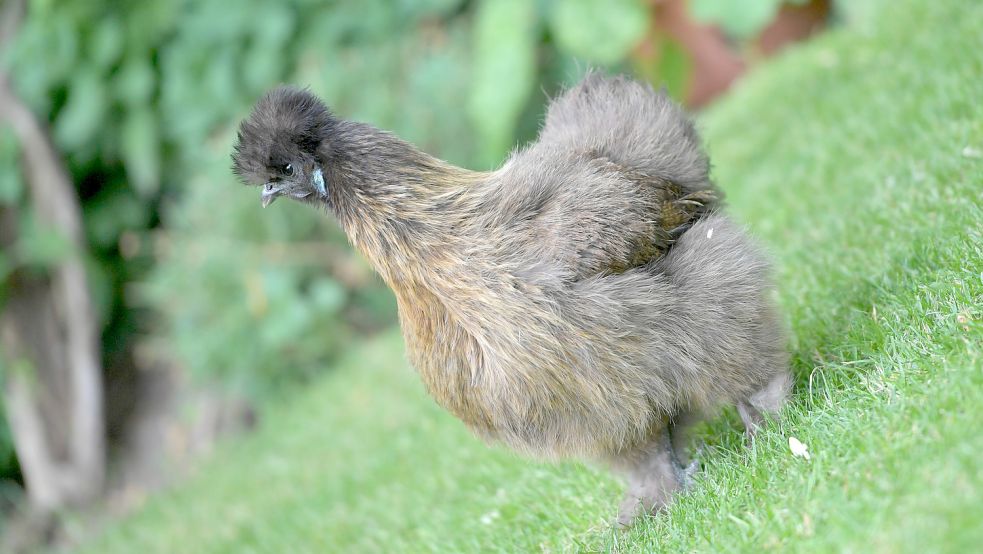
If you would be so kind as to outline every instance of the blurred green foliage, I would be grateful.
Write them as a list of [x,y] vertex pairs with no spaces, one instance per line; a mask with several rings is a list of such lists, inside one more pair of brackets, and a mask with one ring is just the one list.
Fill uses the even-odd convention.
[[[774,17],[785,0],[690,0],[690,7],[693,17],[700,21],[718,24],[729,34],[739,37],[749,37],[763,29]],[[805,0],[793,0],[794,3],[804,3]]]
[[648,11],[646,5],[636,0],[613,0],[606,2],[596,2],[592,0],[569,0],[556,3],[550,14],[550,28],[560,46],[564,49],[585,60],[600,64],[612,64],[621,61],[629,51],[639,43],[644,36],[648,27]]
[[[257,192],[238,186],[228,168],[236,124],[263,92],[281,81],[312,87],[341,115],[390,129],[427,151],[461,165],[484,169],[497,165],[510,148],[534,135],[547,97],[594,65],[638,73],[679,93],[689,74],[682,52],[663,43],[661,60],[633,54],[650,30],[650,5],[642,0],[599,2],[583,0],[339,0],[245,0],[232,4],[219,0],[92,0],[68,2],[32,0],[18,35],[1,59],[20,96],[51,126],[54,142],[66,161],[82,202],[92,286],[102,322],[106,360],[144,341],[156,353],[204,378],[224,380],[258,392],[315,373],[355,337],[394,322],[394,303],[382,283],[345,246],[345,239],[326,215],[285,201],[261,212]],[[18,161],[19,147],[8,131],[0,128],[0,206],[22,211],[20,242],[0,255],[0,281],[16,267],[33,264],[42,268],[64,253],[64,242],[35,224],[29,213]],[[733,23],[734,30],[747,33],[777,8],[778,0],[744,0],[736,3],[694,0],[694,7],[705,19]]]

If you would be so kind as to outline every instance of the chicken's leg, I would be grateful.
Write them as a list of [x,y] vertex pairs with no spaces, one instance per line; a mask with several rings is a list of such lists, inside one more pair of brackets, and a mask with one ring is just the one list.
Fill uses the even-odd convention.
[[618,462],[615,468],[621,470],[627,478],[628,486],[619,510],[618,524],[628,526],[640,515],[654,512],[668,504],[673,494],[683,486],[683,473],[674,458],[671,442],[667,430],[663,429],[654,435],[649,443]]
[[672,460],[677,470],[684,488],[691,485],[693,476],[698,470],[700,466],[698,458],[702,448],[702,444],[696,448],[696,455],[691,457],[688,452],[692,436],[692,428],[703,420],[703,414],[697,411],[684,411],[672,417],[667,430],[671,445]]
[[749,442],[758,429],[767,417],[776,417],[788,394],[791,384],[791,377],[788,372],[783,371],[774,377],[762,388],[753,394],[746,400],[737,403],[737,410],[745,426],[746,435]]

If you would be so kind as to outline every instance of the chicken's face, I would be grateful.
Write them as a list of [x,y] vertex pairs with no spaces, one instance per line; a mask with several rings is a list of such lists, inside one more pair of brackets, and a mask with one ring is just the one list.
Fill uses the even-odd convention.
[[254,182],[262,185],[261,196],[261,202],[264,208],[282,195],[297,200],[312,199],[325,197],[327,193],[323,174],[323,170],[312,154],[298,150],[278,157],[274,156],[261,173],[263,178]]
[[280,196],[307,201],[328,198],[322,163],[318,153],[334,122],[326,107],[309,92],[282,86],[266,95],[240,127],[233,157],[233,171],[248,185],[261,187],[261,201],[264,208]]

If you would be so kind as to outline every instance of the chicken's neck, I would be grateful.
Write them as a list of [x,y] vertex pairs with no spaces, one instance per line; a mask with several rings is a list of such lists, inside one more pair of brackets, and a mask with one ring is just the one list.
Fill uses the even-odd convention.
[[361,123],[342,122],[322,148],[321,156],[324,162],[331,207],[352,243],[365,255],[392,288],[429,278],[427,274],[441,263],[441,259],[449,254],[448,247],[460,218],[454,206],[467,189],[480,178],[481,174],[461,169],[420,151],[392,134]]

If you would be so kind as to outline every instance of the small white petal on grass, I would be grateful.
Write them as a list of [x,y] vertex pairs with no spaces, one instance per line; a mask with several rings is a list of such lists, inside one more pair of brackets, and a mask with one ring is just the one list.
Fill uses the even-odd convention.
[[486,525],[490,525],[492,522],[498,518],[500,514],[497,510],[492,511],[481,516],[480,520],[482,524]]
[[812,536],[814,533],[814,527],[811,518],[808,513],[803,513],[803,518],[801,529],[801,533],[805,536]]
[[712,238],[713,233],[714,229],[712,228],[710,228],[707,233],[707,235],[706,235],[708,239]]
[[977,149],[972,146],[968,145],[962,149],[961,154],[963,157],[970,158],[979,158],[983,157],[983,152]]
[[803,443],[794,437],[789,437],[788,441],[790,449],[795,456],[801,457],[807,460],[811,459],[808,451],[808,447]]

